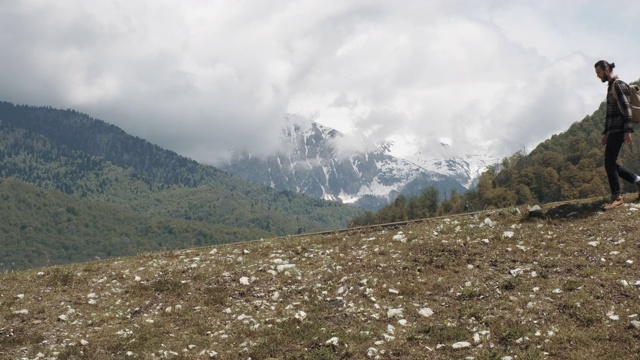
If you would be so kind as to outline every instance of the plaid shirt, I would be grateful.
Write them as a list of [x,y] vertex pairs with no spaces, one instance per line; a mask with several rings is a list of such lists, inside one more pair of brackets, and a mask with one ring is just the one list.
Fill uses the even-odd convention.
[[[609,82],[606,100],[607,105],[607,109],[604,134],[619,132],[634,132],[631,121],[631,108],[629,102],[630,91],[628,85],[622,81],[619,81],[618,76],[614,76]],[[612,91],[616,91],[617,95],[618,101],[613,97]]]

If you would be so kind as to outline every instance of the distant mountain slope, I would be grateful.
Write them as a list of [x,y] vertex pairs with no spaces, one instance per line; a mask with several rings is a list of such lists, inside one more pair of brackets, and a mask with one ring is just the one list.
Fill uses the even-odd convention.
[[131,256],[139,253],[243,241],[264,237],[270,237],[274,235],[264,230],[247,229],[162,217],[153,217],[123,210],[118,207],[100,202],[83,200],[54,190],[42,189],[20,181],[0,178],[0,271],[12,270],[30,267],[91,260],[97,257]]
[[126,169],[131,169],[151,183],[169,185],[197,186],[211,181],[222,172],[213,167],[201,165],[195,161],[181,156],[172,151],[164,149],[145,140],[128,134],[116,126],[93,118],[73,110],[60,110],[49,107],[20,106],[5,102],[0,102],[0,119],[4,129],[9,128],[21,129],[34,135],[44,136],[51,144],[53,148],[63,148],[83,154],[89,157],[97,157],[106,160],[119,167]]
[[277,235],[346,227],[353,216],[360,213],[359,209],[284,191],[277,191],[255,183],[249,183],[213,167],[203,165],[128,134],[116,127],[72,110],[56,110],[51,108],[23,106],[0,102],[0,177],[12,177],[40,187],[59,190],[82,198],[104,201],[138,213],[197,220],[236,227],[265,230]]
[[376,147],[366,152],[356,151],[349,153],[339,152],[336,142],[343,135],[338,131],[309,120],[291,116],[289,126],[283,130],[281,139],[282,149],[278,154],[265,157],[241,151],[234,152],[231,160],[221,168],[244,179],[257,182],[278,189],[289,190],[315,197],[352,203],[367,208],[378,208],[387,204],[401,193],[416,194],[425,187],[433,186],[440,190],[444,198],[452,189],[462,193],[466,190],[454,177],[427,170],[411,162],[393,157],[383,149]]

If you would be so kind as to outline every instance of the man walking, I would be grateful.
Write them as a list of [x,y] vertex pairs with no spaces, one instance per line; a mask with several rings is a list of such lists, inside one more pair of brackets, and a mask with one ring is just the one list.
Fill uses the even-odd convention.
[[604,210],[610,210],[624,203],[624,199],[621,195],[619,177],[630,183],[634,183],[638,186],[639,194],[636,201],[640,200],[640,176],[617,164],[617,158],[624,143],[632,144],[632,138],[631,134],[633,131],[631,119],[632,114],[629,99],[630,91],[628,85],[619,79],[614,73],[615,64],[604,60],[600,60],[594,64],[597,77],[604,83],[608,82],[608,89],[606,99],[606,116],[605,127],[602,139],[602,145],[605,145],[605,167],[611,192],[611,197],[608,203],[604,206]]

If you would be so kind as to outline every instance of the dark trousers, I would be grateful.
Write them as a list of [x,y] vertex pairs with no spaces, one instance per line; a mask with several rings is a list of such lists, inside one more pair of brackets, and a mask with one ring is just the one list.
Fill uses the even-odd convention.
[[616,132],[608,134],[605,150],[605,169],[607,173],[609,183],[612,196],[617,196],[621,194],[618,176],[630,183],[635,183],[636,175],[624,167],[617,164],[617,159],[623,144],[624,144],[624,132]]

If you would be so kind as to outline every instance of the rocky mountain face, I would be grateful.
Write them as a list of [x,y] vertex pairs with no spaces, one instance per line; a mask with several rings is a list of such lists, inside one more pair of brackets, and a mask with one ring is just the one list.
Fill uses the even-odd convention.
[[264,157],[242,151],[233,152],[230,161],[219,167],[246,180],[257,182],[276,189],[293,191],[320,198],[354,204],[367,209],[375,210],[391,202],[401,193],[408,195],[417,195],[426,187],[433,186],[439,190],[444,199],[455,189],[460,194],[468,189],[464,185],[471,184],[472,168],[468,162],[458,162],[459,159],[444,160],[438,164],[430,163],[425,160],[423,165],[391,156],[386,146],[370,146],[372,150],[347,152],[338,150],[338,143],[344,135],[338,131],[309,120],[290,117],[288,126],[283,130],[281,140],[281,149],[277,154]]

